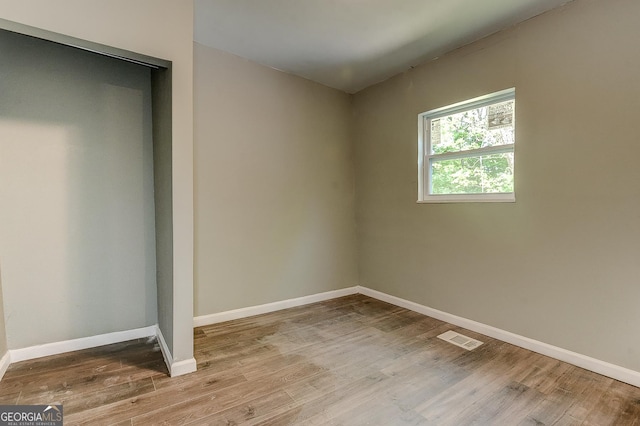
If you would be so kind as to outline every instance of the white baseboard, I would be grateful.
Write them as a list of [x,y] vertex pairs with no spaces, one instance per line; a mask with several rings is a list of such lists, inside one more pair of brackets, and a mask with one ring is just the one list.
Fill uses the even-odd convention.
[[[196,327],[242,318],[323,301],[358,293],[444,321],[503,341],[577,366],[640,388],[640,372],[619,366],[497,328],[448,313],[362,286],[358,286],[276,302],[193,318]],[[175,361],[158,326],[147,327],[34,346],[25,348],[10,350],[0,359],[0,380],[11,363],[126,341],[146,337],[156,336],[166,364],[172,377],[190,373],[197,370],[195,358]]]
[[39,345],[18,349],[9,350],[10,360],[11,363],[53,355],[116,343],[145,337],[156,336],[156,325],[130,330],[109,333],[81,338]]
[[163,336],[158,326],[155,325],[147,327],[131,330],[110,333],[82,338],[39,345],[20,349],[10,350],[0,360],[0,379],[11,363],[74,351],[132,340],[135,339],[149,337],[157,337],[159,345],[170,374],[172,377],[181,375],[196,371],[196,363],[195,358],[178,361],[174,361]]
[[401,307],[459,326],[538,353],[548,356],[597,373],[635,386],[640,388],[640,372],[603,361],[513,333],[491,326],[431,308],[426,306],[364,287],[358,286],[358,293]]
[[171,377],[175,377],[191,373],[197,371],[197,364],[195,358],[191,358],[187,360],[175,361],[171,364],[170,375]]
[[200,316],[194,318],[194,327],[204,326],[257,315],[318,302],[354,294],[358,293],[356,286],[348,288],[325,292],[307,296],[270,303],[211,314]]
[[165,339],[158,325],[156,327],[156,333],[161,351],[166,365],[169,371],[170,376],[174,377],[190,373],[196,371],[197,367],[195,358],[191,358],[187,360],[178,361],[174,361]]
[[11,363],[10,353],[8,350],[0,359],[0,380],[1,380]]
[[156,334],[159,346],[165,362],[171,376],[171,367],[173,363],[173,358],[170,350],[158,325],[156,325]]

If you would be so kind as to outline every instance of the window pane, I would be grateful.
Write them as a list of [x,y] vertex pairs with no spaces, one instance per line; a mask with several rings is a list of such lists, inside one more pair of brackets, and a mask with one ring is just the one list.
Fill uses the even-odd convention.
[[513,169],[514,154],[511,152],[458,159],[444,160],[431,159],[431,194],[454,194],[509,193],[514,191]]
[[430,120],[431,154],[438,154],[476,149],[480,148],[514,143],[514,108],[516,103],[512,100],[490,105]]

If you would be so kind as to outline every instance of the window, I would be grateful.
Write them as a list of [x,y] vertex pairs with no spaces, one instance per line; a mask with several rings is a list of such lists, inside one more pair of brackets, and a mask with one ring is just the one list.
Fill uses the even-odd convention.
[[419,114],[419,191],[418,202],[504,202],[515,201],[514,187],[515,105],[515,89],[510,89]]

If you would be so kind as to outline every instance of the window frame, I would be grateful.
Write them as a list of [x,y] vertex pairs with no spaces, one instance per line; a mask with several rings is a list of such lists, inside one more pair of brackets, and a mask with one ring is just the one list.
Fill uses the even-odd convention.
[[[493,154],[509,152],[513,152],[515,161],[515,138],[513,144],[501,145],[470,150],[459,151],[441,154],[431,154],[431,120],[454,114],[463,112],[494,104],[511,100],[515,101],[515,88],[510,88],[421,113],[418,116],[418,198],[417,203],[442,203],[465,202],[515,202],[515,169],[514,173],[514,191],[506,193],[445,194],[430,194],[431,169],[430,165],[433,158],[452,159],[478,156],[484,154]],[[514,117],[513,127],[515,132],[516,121]]]

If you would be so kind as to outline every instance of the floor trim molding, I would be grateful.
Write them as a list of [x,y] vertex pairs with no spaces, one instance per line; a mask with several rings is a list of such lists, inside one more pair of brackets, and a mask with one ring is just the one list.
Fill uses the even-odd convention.
[[156,334],[161,351],[166,365],[169,371],[169,375],[172,377],[183,375],[196,371],[197,367],[196,361],[193,357],[186,360],[174,361],[173,357],[160,328],[156,325]]
[[[613,364],[494,327],[362,286],[356,286],[343,289],[325,292],[307,296],[201,316],[194,318],[194,327],[218,323],[323,301],[358,293],[444,321],[500,340],[574,365],[635,386],[640,388],[640,372]],[[146,337],[157,337],[160,348],[171,377],[179,376],[196,371],[197,367],[195,358],[175,361],[158,325],[146,327],[33,346],[19,349],[8,350],[0,359],[0,380],[11,363],[121,342]]]
[[175,377],[191,373],[197,371],[197,364],[195,358],[190,358],[190,359],[178,361],[174,361],[171,365],[170,372],[170,377]]
[[404,308],[486,335],[497,339],[574,365],[640,388],[640,372],[623,367],[555,346],[494,327],[432,308],[362,286],[357,286],[358,293]]
[[121,342],[141,338],[156,336],[157,325],[145,327],[131,330],[121,331],[86,337],[44,344],[18,349],[13,349],[8,351],[11,363],[64,353]]
[[42,357],[64,353],[101,346],[142,338],[154,337],[157,338],[159,346],[171,377],[187,374],[196,371],[197,366],[195,358],[177,361],[174,360],[158,325],[155,325],[136,329],[116,332],[64,341],[50,343],[12,350],[9,350],[0,360],[0,380],[11,363],[34,359]]
[[0,359],[0,380],[1,380],[11,363],[10,353],[7,349],[7,352]]
[[155,330],[159,346],[164,360],[170,374],[171,376],[171,367],[173,363],[173,358],[171,353],[165,340],[159,325],[156,325],[156,330]]
[[206,315],[194,317],[194,327],[199,327],[262,314],[323,301],[358,293],[358,287],[350,287],[343,289],[335,290],[316,294],[259,305],[227,311]]

